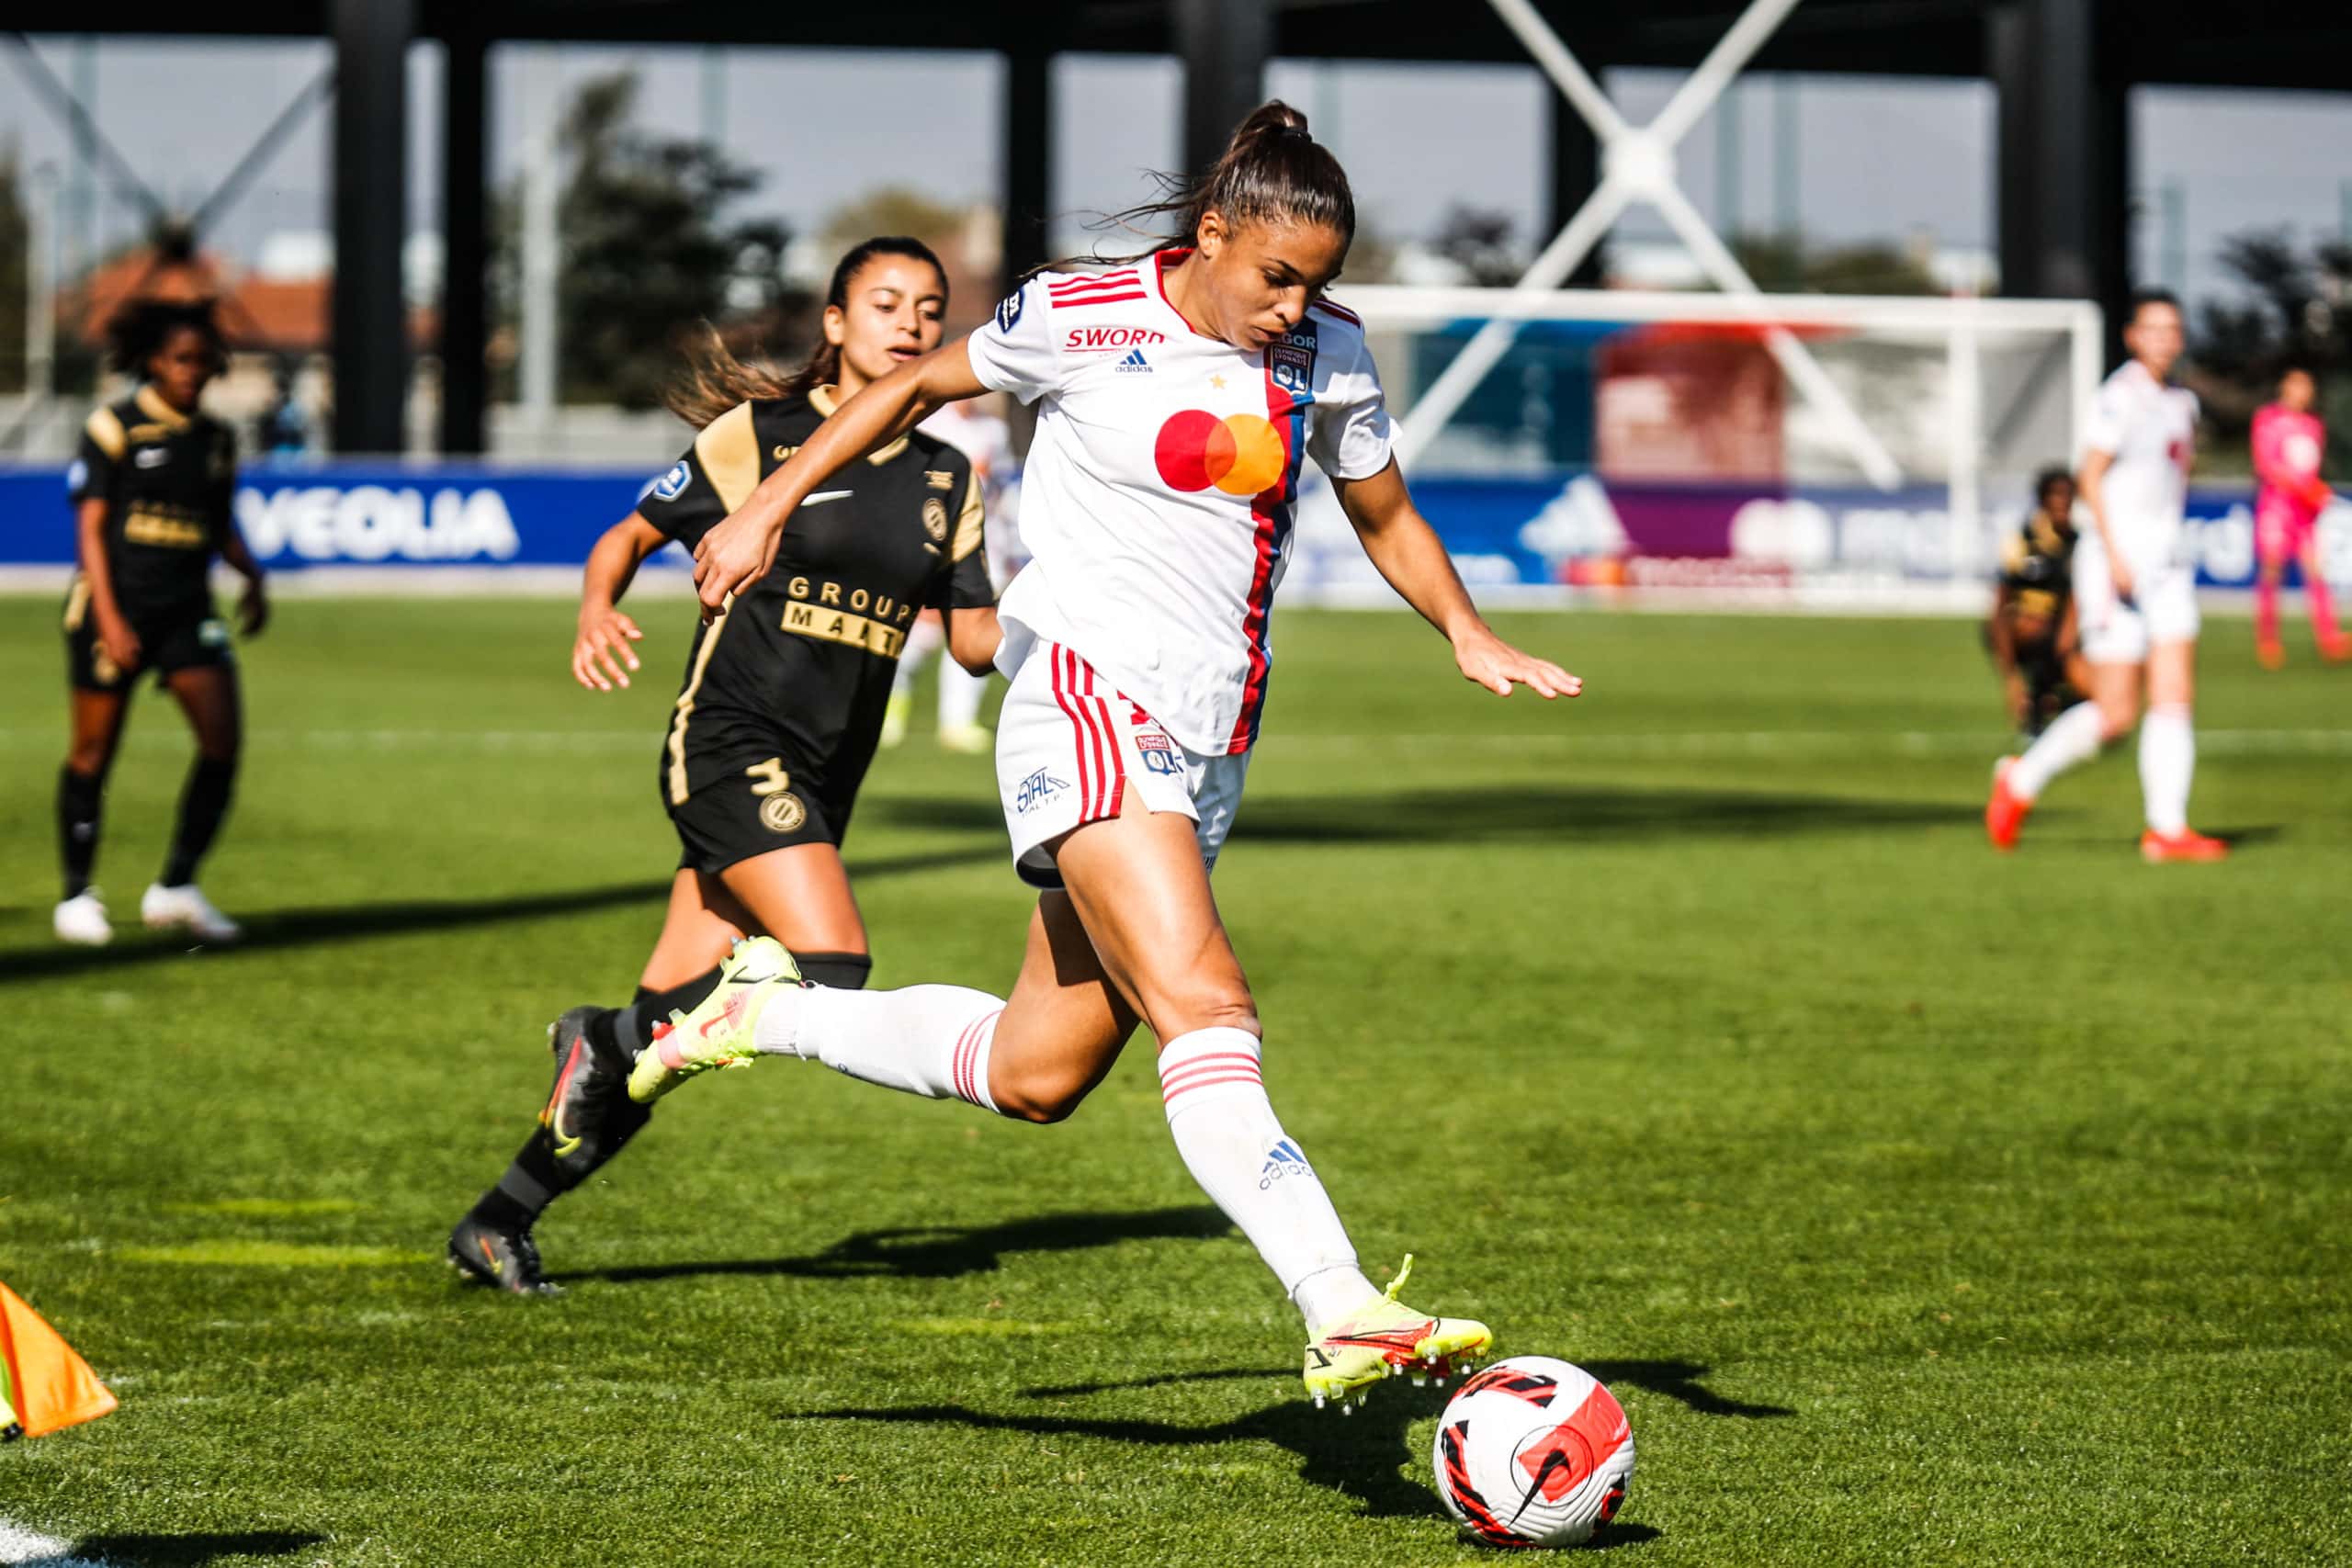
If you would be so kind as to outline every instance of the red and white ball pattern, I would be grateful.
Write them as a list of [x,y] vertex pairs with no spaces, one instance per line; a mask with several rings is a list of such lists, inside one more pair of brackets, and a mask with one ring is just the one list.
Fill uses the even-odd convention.
[[1433,1466],[1442,1504],[1466,1536],[1487,1544],[1509,1547],[1558,1547],[1582,1542],[1614,1517],[1625,1496],[1634,1467],[1634,1444],[1624,1412],[1611,1393],[1589,1374],[1564,1359],[1518,1356],[1482,1369],[1455,1393],[1441,1418],[1433,1450]]

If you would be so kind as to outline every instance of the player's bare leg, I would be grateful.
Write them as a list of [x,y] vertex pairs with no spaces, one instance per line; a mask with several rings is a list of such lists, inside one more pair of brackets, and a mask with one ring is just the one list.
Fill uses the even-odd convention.
[[2255,628],[2257,660],[2264,669],[2275,671],[2283,667],[2287,658],[2280,637],[2278,603],[2284,570],[2283,557],[2265,550],[2258,563],[2256,593]]
[[2339,626],[2334,610],[2331,592],[2315,537],[2305,537],[2300,552],[2306,604],[2321,656],[2331,661],[2352,660],[2352,637],[2347,637]]
[[1194,1178],[1257,1247],[1310,1325],[1306,1386],[1316,1400],[1342,1399],[1408,1367],[1442,1373],[1484,1353],[1492,1337],[1483,1325],[1418,1313],[1374,1288],[1357,1269],[1353,1250],[1306,1155],[1276,1121],[1263,1087],[1257,1010],[1216,910],[1193,821],[1176,813],[1150,814],[1136,792],[1120,818],[1081,827],[1060,840],[1057,860],[1069,893],[1042,898],[1012,999],[946,985],[858,995],[799,987],[780,947],[754,941],[729,961],[719,991],[640,1060],[630,1092],[648,1100],[694,1074],[776,1053],[817,1059],[851,1076],[930,1098],[958,1098],[999,1113],[1043,1122],[1065,1118],[1108,1071],[1137,1018],[1150,1022],[1162,1041],[1159,1066],[1171,1134]]
[[1023,966],[993,1032],[986,1084],[989,1099],[1001,1114],[1041,1124],[1067,1119],[1112,1069],[1140,1021],[1136,1011],[1113,986],[1067,891],[1043,893],[1030,921]]
[[760,912],[754,913],[720,876],[684,868],[674,876],[662,930],[642,972],[637,998],[625,1008],[574,1007],[548,1027],[555,1076],[534,1132],[504,1174],[451,1234],[448,1256],[469,1276],[516,1294],[550,1294],[531,1228],[554,1200],[582,1184],[619,1153],[650,1119],[650,1109],[630,1100],[625,1088],[633,1062],[673,1015],[695,1008],[717,987],[720,964],[744,937],[773,927],[799,948],[809,975],[831,986],[862,986],[868,965],[864,928],[836,849],[819,844],[787,847],[728,868]]
[[2139,760],[2147,829],[2140,842],[2143,858],[2153,863],[2220,860],[2228,854],[2226,842],[2194,832],[2188,825],[2188,806],[2195,770],[2194,709],[2196,643],[2185,640],[2154,644],[2148,661],[2148,707],[2141,728]]
[[186,715],[197,742],[197,751],[180,797],[174,835],[166,864],[141,898],[141,920],[150,927],[185,929],[207,942],[229,942],[243,935],[240,928],[213,906],[196,885],[197,868],[217,836],[232,799],[242,745],[242,712],[239,684],[233,666],[221,665],[176,670],[165,682]]
[[1162,1041],[1158,1065],[1171,1134],[1193,1178],[1248,1235],[1301,1311],[1308,1328],[1304,1383],[1316,1404],[1357,1399],[1367,1386],[1402,1371],[1442,1376],[1486,1353],[1492,1336],[1482,1323],[1430,1316],[1396,1301],[1411,1262],[1386,1292],[1377,1292],[1360,1271],[1352,1247],[1306,1155],[1277,1122],[1262,1082],[1260,1020],[1250,990],[1217,913],[1193,821],[1172,813],[1154,814],[1131,792],[1120,818],[1082,827],[1064,840],[1057,858],[1076,910],[1111,982]]
[[2020,758],[2003,758],[1996,765],[1992,793],[1984,816],[1988,838],[1998,850],[2011,850],[2041,792],[2059,774],[2096,757],[2102,749],[2129,732],[2137,716],[2141,666],[2131,662],[2088,663],[2082,677],[2091,700],[2077,704],[2058,716]]

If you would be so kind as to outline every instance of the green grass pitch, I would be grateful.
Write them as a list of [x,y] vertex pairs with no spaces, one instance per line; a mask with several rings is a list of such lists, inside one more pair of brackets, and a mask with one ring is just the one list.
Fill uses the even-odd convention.
[[[2352,962],[2351,679],[2311,662],[2264,677],[2236,622],[2211,628],[2195,820],[2241,840],[2224,866],[2143,867],[2129,752],[2057,784],[2011,860],[1983,845],[1977,812],[2004,727],[1973,631],[1954,622],[1521,615],[1503,626],[1588,678],[1577,704],[1482,697],[1405,615],[1288,614],[1266,743],[1217,886],[1269,1027],[1269,1085],[1378,1277],[1413,1249],[1416,1301],[1494,1323],[1503,1351],[1563,1355],[1604,1377],[1630,1410],[1641,1460],[1611,1560],[1667,1565],[2352,1562]],[[256,935],[247,952],[190,955],[131,930],[102,957],[52,947],[51,793],[64,719],[53,603],[16,599],[0,626],[0,987],[9,1087],[0,1118],[0,1274],[82,1347],[123,1398],[103,1422],[0,1451],[0,1518],[128,1564],[1420,1563],[1473,1562],[1440,1516],[1426,1461],[1441,1393],[1392,1384],[1348,1419],[1299,1399],[1296,1320],[1250,1250],[1193,1188],[1167,1138],[1144,1044],[1067,1126],[1016,1126],[780,1061],[678,1094],[628,1155],[540,1227],[564,1300],[521,1303],[459,1287],[438,1257],[444,1232],[519,1143],[547,1083],[546,1021],[578,1000],[626,998],[657,922],[675,844],[654,800],[658,734],[683,656],[684,605],[651,604],[645,676],[612,698],[568,684],[566,605],[295,600],[245,656],[253,734],[238,807],[205,883]],[[938,755],[919,736],[877,766],[849,847],[884,984],[1009,982],[1028,898],[1006,868],[987,761]],[[123,917],[158,863],[188,743],[168,700],[142,692],[112,790],[101,880]]]

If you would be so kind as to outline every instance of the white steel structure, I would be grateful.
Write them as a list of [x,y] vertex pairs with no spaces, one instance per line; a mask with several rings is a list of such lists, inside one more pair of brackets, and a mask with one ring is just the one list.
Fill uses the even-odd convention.
[[[1764,295],[1679,186],[1675,151],[1803,0],[1754,0],[1652,121],[1639,127],[1627,120],[1530,0],[1487,0],[1600,143],[1603,176],[1586,201],[1532,263],[1512,292],[1523,296],[1548,295],[1573,274],[1629,208],[1639,202],[1656,209],[1733,308],[1744,300],[1749,313],[1736,319],[1769,323],[1764,342],[1797,394],[1849,453],[1863,477],[1881,491],[1893,491],[1905,480],[1904,468],[1849,397],[1788,327],[1800,323],[1778,306],[1758,310]],[[1421,396],[1419,416],[1407,431],[1400,448],[1409,463],[1508,353],[1522,317],[1497,301],[1463,312],[1491,318]],[[1904,319],[1895,301],[1860,302],[1833,324],[1894,327]]]

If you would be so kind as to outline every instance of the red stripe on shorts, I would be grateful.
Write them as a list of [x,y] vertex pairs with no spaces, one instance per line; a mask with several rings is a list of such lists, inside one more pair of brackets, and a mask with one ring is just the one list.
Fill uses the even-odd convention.
[[1072,723],[1074,735],[1073,751],[1080,796],[1080,822],[1091,819],[1092,794],[1088,763],[1090,750],[1086,727],[1074,697],[1065,685],[1065,659],[1075,659],[1067,649],[1057,644],[1051,647],[1051,688],[1058,705]]
[[1089,665],[1085,667],[1084,690],[1091,702],[1093,714],[1099,720],[1100,731],[1110,758],[1112,778],[1104,818],[1117,818],[1123,809],[1125,776],[1124,756],[1107,703],[1095,691],[1095,671]]

